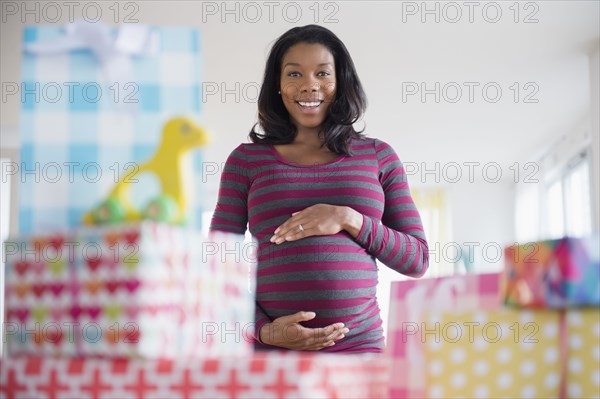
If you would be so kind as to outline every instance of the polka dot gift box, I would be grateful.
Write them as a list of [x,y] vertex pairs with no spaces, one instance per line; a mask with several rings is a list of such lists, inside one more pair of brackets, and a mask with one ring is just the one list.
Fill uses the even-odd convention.
[[427,382],[427,396],[431,398],[447,398],[451,397],[472,398],[523,398],[558,397],[561,368],[559,350],[558,325],[558,313],[549,311],[537,312],[506,310],[493,311],[449,312],[440,314],[430,313],[423,328],[428,334],[421,334],[425,349]]
[[500,273],[486,273],[394,282],[391,287],[390,312],[387,335],[386,354],[391,357],[390,398],[424,398],[427,393],[428,382],[424,371],[427,365],[425,358],[421,327],[427,312],[434,311],[438,312],[460,310],[482,310],[499,309],[501,305],[499,287]]
[[452,397],[469,398],[600,398],[600,376],[599,341],[600,323],[598,310],[568,311],[564,319],[558,311],[544,310],[533,311],[523,310],[503,309],[483,311],[428,313],[422,328],[421,339],[425,347],[427,389],[426,396],[432,398],[448,398]]
[[567,362],[563,365],[566,376],[566,398],[600,398],[600,309],[574,309],[566,312],[566,329],[567,333],[563,345],[567,353]]

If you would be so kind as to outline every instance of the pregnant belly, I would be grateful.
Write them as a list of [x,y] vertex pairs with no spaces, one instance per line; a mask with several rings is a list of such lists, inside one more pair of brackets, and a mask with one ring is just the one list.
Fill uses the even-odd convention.
[[342,290],[368,287],[376,285],[377,273],[377,267],[374,258],[367,253],[362,247],[346,234],[341,233],[330,236],[307,237],[297,241],[282,243],[278,245],[268,242],[262,242],[258,249],[257,278],[257,293],[280,291],[294,292],[299,291]]
[[270,317],[274,318],[304,310],[311,310],[317,312],[317,317],[311,324],[326,325],[331,317],[340,322],[340,317],[347,320],[364,311],[375,303],[377,279],[377,269],[374,259],[356,243],[343,237],[328,236],[326,237],[311,237],[295,242],[283,243],[273,248],[259,248],[256,294],[257,302]]

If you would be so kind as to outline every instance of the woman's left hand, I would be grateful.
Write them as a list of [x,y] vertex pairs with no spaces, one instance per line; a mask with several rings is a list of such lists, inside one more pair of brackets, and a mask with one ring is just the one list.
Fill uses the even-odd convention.
[[290,218],[276,229],[270,241],[279,244],[285,241],[294,241],[308,236],[329,235],[335,234],[345,229],[359,231],[362,224],[362,216],[351,208],[346,206],[338,206],[326,204],[316,204],[298,212],[293,213],[291,218]]

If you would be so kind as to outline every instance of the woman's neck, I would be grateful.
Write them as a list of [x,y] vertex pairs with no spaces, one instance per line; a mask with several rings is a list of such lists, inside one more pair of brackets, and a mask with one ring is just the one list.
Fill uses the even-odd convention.
[[296,144],[311,147],[317,148],[322,146],[324,142],[323,137],[319,135],[319,131],[318,127],[313,129],[299,129],[296,134],[293,144]]

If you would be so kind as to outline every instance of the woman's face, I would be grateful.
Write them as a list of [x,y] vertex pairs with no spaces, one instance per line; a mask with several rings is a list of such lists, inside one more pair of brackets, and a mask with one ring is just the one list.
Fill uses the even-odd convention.
[[316,128],[321,126],[326,117],[326,113],[331,103],[335,99],[336,89],[335,62],[333,56],[325,46],[318,44],[298,43],[287,50],[282,59],[280,82],[280,89],[283,102],[291,118],[292,123],[298,128]]

